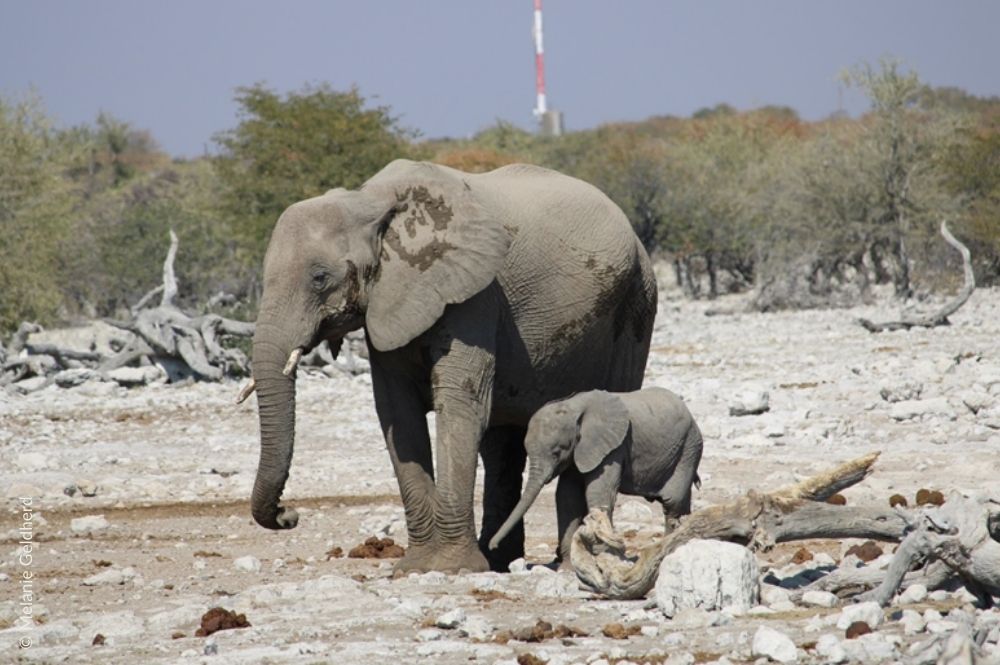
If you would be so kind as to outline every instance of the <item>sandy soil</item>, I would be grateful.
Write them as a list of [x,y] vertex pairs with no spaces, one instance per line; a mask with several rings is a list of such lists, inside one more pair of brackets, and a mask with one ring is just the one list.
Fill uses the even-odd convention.
[[[253,524],[246,506],[258,456],[254,399],[233,407],[236,384],[163,385],[131,390],[94,382],[68,391],[54,386],[23,398],[0,394],[0,490],[5,498],[0,565],[0,660],[5,662],[142,663],[178,662],[401,663],[529,662],[526,653],[552,663],[628,660],[635,662],[753,661],[750,643],[759,625],[773,626],[796,641],[800,661],[823,661],[811,648],[824,632],[844,637],[833,625],[840,610],[782,606],[743,617],[717,612],[668,620],[648,601],[604,601],[577,590],[574,576],[538,566],[517,574],[421,575],[391,579],[392,560],[327,557],[335,546],[347,551],[371,535],[389,536],[406,546],[402,510],[374,412],[368,376],[338,379],[303,372],[300,381],[296,455],[285,497],[302,515],[297,530],[271,533]],[[896,318],[891,304],[838,311],[704,316],[709,304],[662,299],[646,382],[683,394],[707,438],[695,508],[734,497],[750,488],[771,488],[872,450],[884,451],[874,476],[847,493],[849,503],[883,505],[894,491],[912,497],[918,488],[980,490],[999,487],[1000,469],[1000,290],[979,290],[948,327],[871,335],[853,322],[856,317]],[[555,518],[551,485],[526,517],[528,563],[549,561],[555,550]],[[622,497],[615,522],[637,544],[661,530],[660,509],[641,500]],[[201,615],[216,605],[245,614],[251,627],[195,637]],[[588,633],[531,643],[496,640],[497,635],[535,625],[540,619]],[[732,417],[727,407],[742,391],[768,391],[771,411],[759,416]],[[907,635],[892,619],[877,630],[893,661],[926,635]],[[759,556],[781,578],[809,566],[788,564],[796,543]],[[605,637],[601,629],[614,622],[643,631],[624,640]],[[838,559],[851,542],[808,543]],[[935,598],[942,611],[968,603],[961,593]],[[103,514],[107,524],[87,530],[73,519]],[[31,497],[28,531],[21,530],[25,504],[19,497]],[[25,532],[34,542],[30,565],[23,560]],[[729,296],[711,307],[739,307],[741,298]],[[31,573],[31,602],[23,598],[25,573]],[[456,618],[457,628],[433,627]],[[31,622],[17,620],[29,608]]]

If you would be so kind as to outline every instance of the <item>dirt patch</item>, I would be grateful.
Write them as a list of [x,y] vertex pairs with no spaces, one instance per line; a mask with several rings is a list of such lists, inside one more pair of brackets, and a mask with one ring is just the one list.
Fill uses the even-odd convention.
[[586,632],[564,624],[558,624],[554,626],[550,622],[539,619],[534,625],[511,630],[501,631],[494,636],[494,642],[505,644],[511,640],[532,643],[542,642],[551,639],[566,639],[574,637],[585,637],[590,635]]
[[620,623],[608,623],[602,629],[602,634],[606,637],[613,639],[624,640],[641,632],[641,627],[636,625],[630,626],[625,626]]
[[545,665],[549,661],[544,660],[533,654],[527,653],[522,653],[517,656],[517,661],[518,665]]
[[814,388],[821,384],[818,383],[820,382],[811,381],[807,382],[801,382],[785,383],[779,384],[779,388],[786,389],[807,389]]
[[470,591],[470,595],[480,602],[488,603],[493,601],[502,600],[508,600],[513,601],[515,598],[498,590],[492,589],[488,590],[475,588]]

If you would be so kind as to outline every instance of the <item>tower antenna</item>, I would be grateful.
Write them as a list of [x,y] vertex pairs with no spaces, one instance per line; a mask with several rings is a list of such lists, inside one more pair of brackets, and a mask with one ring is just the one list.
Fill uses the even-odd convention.
[[562,135],[562,112],[548,110],[545,88],[542,1],[543,0],[534,0],[534,18],[532,32],[535,45],[535,59],[536,103],[533,113],[540,124],[540,131],[541,135],[555,136]]

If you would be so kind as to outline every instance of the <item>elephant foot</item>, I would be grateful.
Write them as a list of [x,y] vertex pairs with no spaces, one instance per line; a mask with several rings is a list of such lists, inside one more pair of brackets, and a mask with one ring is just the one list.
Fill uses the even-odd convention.
[[407,548],[404,556],[394,566],[394,576],[401,576],[413,572],[437,571],[450,573],[465,572],[483,572],[489,570],[488,562],[473,539],[467,542],[451,543],[428,542],[430,543],[412,545]]

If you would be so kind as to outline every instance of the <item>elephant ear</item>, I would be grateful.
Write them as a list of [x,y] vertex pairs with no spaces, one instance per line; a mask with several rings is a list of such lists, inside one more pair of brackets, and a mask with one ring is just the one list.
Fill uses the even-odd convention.
[[483,207],[461,172],[434,165],[400,160],[391,164],[365,184],[364,189],[394,198],[394,213],[382,229],[379,269],[369,296],[366,321],[369,338],[376,349],[386,351],[403,346],[430,328],[441,316],[446,305],[464,301],[486,288],[495,278],[503,266],[511,240],[509,234],[499,221]]
[[623,401],[615,395],[602,391],[594,391],[587,394],[580,422],[580,440],[574,451],[574,460],[578,469],[584,473],[592,471],[614,450],[623,443],[630,424],[629,414]]

